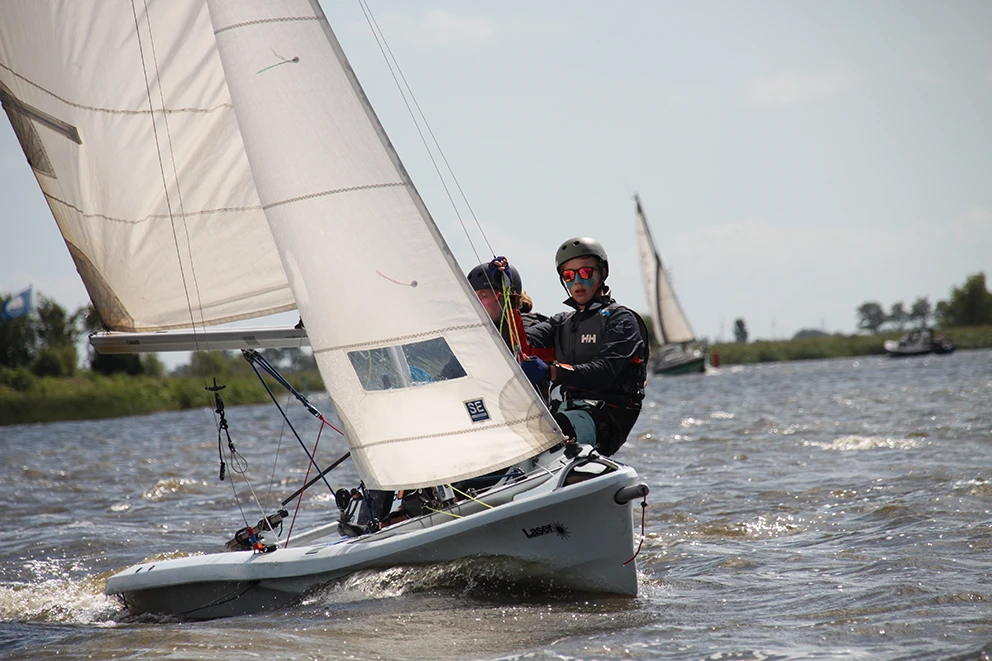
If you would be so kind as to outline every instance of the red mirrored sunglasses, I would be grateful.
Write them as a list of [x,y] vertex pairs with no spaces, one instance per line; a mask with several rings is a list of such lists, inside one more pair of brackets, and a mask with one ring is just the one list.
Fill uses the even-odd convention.
[[580,279],[587,281],[591,280],[593,273],[599,270],[598,268],[590,266],[585,266],[577,269],[566,269],[562,271],[561,276],[562,280],[567,283],[574,281],[577,274]]

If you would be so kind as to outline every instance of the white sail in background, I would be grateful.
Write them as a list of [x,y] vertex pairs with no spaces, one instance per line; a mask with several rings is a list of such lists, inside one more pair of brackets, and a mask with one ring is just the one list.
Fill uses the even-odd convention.
[[635,196],[636,206],[636,231],[646,297],[649,305],[656,339],[661,346],[693,342],[695,338],[664,269],[661,259],[651,235],[639,198]]
[[179,0],[133,3],[98,0],[67,0],[60,2],[5,0],[0,6],[0,101],[26,154],[88,292],[104,323],[113,330],[146,331],[220,323],[293,309],[295,305],[254,186],[221,67],[206,5],[201,1]]
[[549,414],[505,347],[447,248],[378,121],[317,2],[301,1],[208,0],[218,47],[260,199],[296,299],[321,372],[343,424],[359,471],[368,486],[387,489],[441,484],[504,467],[554,445],[560,438]]

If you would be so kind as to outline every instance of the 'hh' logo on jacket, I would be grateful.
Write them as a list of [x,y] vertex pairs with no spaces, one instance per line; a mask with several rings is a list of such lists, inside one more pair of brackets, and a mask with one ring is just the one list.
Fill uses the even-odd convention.
[[581,337],[581,343],[596,343],[596,334],[583,334]]

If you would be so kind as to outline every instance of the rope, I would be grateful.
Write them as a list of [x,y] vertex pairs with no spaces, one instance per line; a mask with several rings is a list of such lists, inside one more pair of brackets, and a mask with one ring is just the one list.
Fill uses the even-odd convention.
[[[416,129],[419,134],[446,194],[471,248],[478,261],[481,261],[478,251],[443,175],[421,127],[422,122],[449,174],[451,179],[491,254],[495,254],[486,234],[440,145],[428,121],[386,40],[366,0],[360,0],[360,5],[372,32]],[[420,121],[410,105],[411,100],[419,115]]]
[[[284,421],[284,430],[287,426],[292,432],[308,457],[309,461],[303,485],[307,484],[311,468],[316,465],[315,455],[321,434],[325,424],[343,436],[343,432],[327,421],[319,410],[312,405],[307,398],[293,388],[264,357],[253,350],[242,350],[242,354],[251,365],[253,370],[282,416]],[[263,370],[275,379],[303,404],[305,408],[321,422],[312,453],[305,445],[269,386],[258,370]],[[302,502],[302,497],[297,503],[284,546],[288,547],[289,540]],[[319,476],[323,481],[333,496],[334,490],[325,477],[327,471],[321,471]],[[261,513],[265,519],[264,508]],[[252,489],[253,498],[256,495]]]
[[[324,424],[321,425],[318,431],[312,453],[310,453],[310,460],[308,464],[304,479],[304,485],[308,482],[310,471],[314,465],[314,461],[313,457],[315,456]],[[284,548],[288,548],[291,536],[301,505],[302,497],[297,500],[296,507],[287,534]]]
[[[134,0],[131,3],[135,26],[135,36],[141,61],[152,131],[154,138],[163,191],[174,240],[174,244],[192,329],[197,347],[197,354],[201,351],[195,315],[186,270],[182,267],[183,261],[177,224],[186,229],[186,216],[182,195],[182,185],[178,172],[168,119],[168,114],[161,82],[162,78],[159,68],[147,0],[142,0],[145,21],[148,32],[148,41],[151,63],[158,84],[157,88],[164,125],[166,142],[169,148],[169,158],[175,183],[178,208],[178,218],[170,195],[167,179],[165,158],[162,152],[163,145],[155,119],[156,109],[153,102],[152,84],[148,75],[148,65],[141,36],[138,11]],[[201,324],[203,320],[202,300],[199,290],[190,241],[190,233],[187,228],[185,232],[186,242],[186,254],[189,260],[189,271]],[[202,381],[206,382],[205,368],[202,360],[198,361]]]
[[[220,463],[219,472],[219,479],[224,482],[227,464],[224,460],[222,431],[226,438],[233,472],[244,476],[248,467],[248,461],[237,451],[229,432],[229,427],[226,417],[224,404],[219,392],[227,386],[223,385],[218,386],[214,377],[214,385],[205,389],[213,393],[216,407],[214,413],[218,416],[217,433],[218,454]],[[246,527],[249,525],[243,508],[239,498],[236,486],[232,479],[231,483],[234,499]]]
[[[513,303],[512,281],[509,271],[509,263],[505,256],[494,257],[490,263],[491,269],[500,273],[502,312],[500,322],[500,333],[503,334],[503,325],[506,324],[509,338],[511,351],[519,363],[524,357],[522,346],[523,344],[516,322],[515,313],[516,309]],[[487,272],[487,276],[492,275]]]
[[482,505],[488,508],[492,509],[494,506],[488,504],[474,497],[469,494],[462,491],[452,485],[447,485],[452,488],[453,491],[464,497]]
[[448,511],[436,509],[426,506],[424,508],[431,512],[436,513],[443,514],[459,519],[465,517],[462,515],[456,514]]
[[642,510],[641,533],[641,538],[636,551],[633,556],[622,564],[625,566],[634,560],[640,552],[645,536],[645,515],[647,506],[646,497],[642,501],[641,506]]

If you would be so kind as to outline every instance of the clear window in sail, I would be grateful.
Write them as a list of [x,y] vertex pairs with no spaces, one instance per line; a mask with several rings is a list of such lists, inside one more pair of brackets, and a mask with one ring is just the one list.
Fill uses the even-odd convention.
[[353,351],[348,353],[350,361],[358,376],[363,388],[367,391],[375,391],[422,386],[430,383],[463,377],[466,373],[443,337],[420,342],[361,351]]

